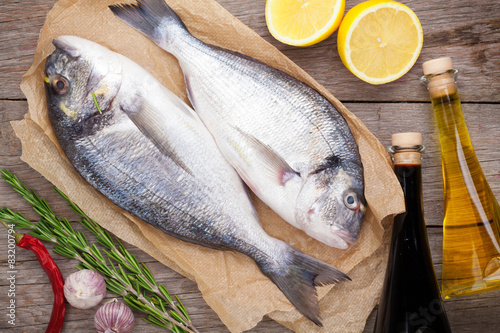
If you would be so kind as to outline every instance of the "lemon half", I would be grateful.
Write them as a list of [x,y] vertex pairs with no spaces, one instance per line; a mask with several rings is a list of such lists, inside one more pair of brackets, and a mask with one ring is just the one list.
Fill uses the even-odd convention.
[[396,80],[408,72],[415,63],[420,53],[423,42],[423,33],[421,25],[415,13],[408,7],[398,2],[387,0],[370,0],[357,5],[347,12],[339,28],[337,44],[339,54],[345,66],[357,77],[371,84],[382,84]]
[[343,16],[345,8],[345,0],[267,0],[266,5],[265,14],[267,26],[273,37],[283,43],[296,46],[308,46],[319,42],[325,39],[333,33],[339,26]]

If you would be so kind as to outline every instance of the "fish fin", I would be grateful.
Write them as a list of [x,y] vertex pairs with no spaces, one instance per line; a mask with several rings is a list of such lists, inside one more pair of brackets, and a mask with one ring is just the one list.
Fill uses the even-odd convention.
[[197,109],[194,97],[193,91],[191,87],[190,79],[186,72],[184,72],[184,79],[186,87],[188,98],[191,104],[195,110]]
[[294,306],[306,317],[320,327],[322,326],[321,318],[319,312],[319,305],[317,295],[316,286],[321,286],[338,283],[348,280],[352,280],[348,276],[339,270],[319,260],[309,256],[299,251],[288,245],[290,250],[289,255],[283,262],[289,266],[277,269],[275,265],[258,265],[266,276],[272,280]]
[[136,95],[129,103],[123,102],[120,104],[120,108],[132,121],[138,128],[156,147],[161,153],[168,157],[181,168],[191,175],[193,174],[188,167],[184,164],[178,155],[177,155],[168,139],[168,132],[167,134],[161,124],[168,120],[162,113],[149,103],[140,95]]
[[300,176],[300,174],[296,171],[278,154],[270,147],[259,140],[253,136],[245,132],[238,128],[235,129],[245,138],[247,143],[256,150],[261,157],[267,171],[267,172],[271,174],[273,178],[277,179],[280,185],[284,186],[288,181],[296,176]]
[[166,4],[164,0],[138,0],[136,4],[117,4],[108,6],[115,15],[126,23],[142,33],[159,45],[162,46],[166,39],[165,33],[166,35],[169,29],[164,29],[165,23],[180,27],[187,32],[187,28],[177,14]]

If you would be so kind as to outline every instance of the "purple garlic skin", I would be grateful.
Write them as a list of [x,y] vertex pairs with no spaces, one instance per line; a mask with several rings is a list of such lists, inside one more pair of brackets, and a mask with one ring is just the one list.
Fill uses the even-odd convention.
[[64,290],[64,295],[67,301],[74,307],[80,309],[88,309],[99,304],[106,295],[106,284],[104,278],[98,273],[94,271],[85,269],[71,274],[65,279]]
[[97,311],[94,317],[94,325],[98,333],[128,333],[132,332],[134,325],[134,316],[131,310],[124,303],[118,302],[116,298],[111,301],[101,306]]

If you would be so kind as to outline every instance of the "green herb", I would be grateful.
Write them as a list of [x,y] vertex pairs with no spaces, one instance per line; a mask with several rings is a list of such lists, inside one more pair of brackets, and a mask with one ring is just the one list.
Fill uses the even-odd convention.
[[98,110],[101,115],[102,113],[102,112],[98,103],[96,96],[94,92],[92,92],[92,95],[94,103]]
[[177,296],[173,299],[164,286],[158,284],[150,271],[144,263],[139,263],[135,256],[128,251],[118,239],[114,240],[107,231],[87,215],[59,189],[53,188],[81,218],[79,222],[97,238],[98,242],[102,245],[101,249],[95,244],[89,244],[84,233],[80,231],[75,231],[67,219],[56,216],[45,200],[38,197],[34,191],[29,189],[13,174],[6,170],[1,170],[2,178],[13,187],[15,191],[23,197],[41,217],[39,222],[33,223],[21,214],[12,211],[7,208],[0,209],[0,219],[9,224],[15,224],[18,228],[32,230],[29,234],[44,241],[55,243],[53,251],[60,255],[80,261],[77,269],[90,269],[101,273],[105,278],[108,291],[121,296],[129,307],[149,315],[144,320],[157,326],[175,332],[184,332],[197,333],[197,329],[193,326],[185,308]]

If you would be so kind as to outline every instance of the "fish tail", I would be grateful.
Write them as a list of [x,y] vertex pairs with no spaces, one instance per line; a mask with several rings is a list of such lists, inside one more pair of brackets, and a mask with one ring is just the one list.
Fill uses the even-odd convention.
[[278,264],[278,268],[271,263],[267,263],[259,266],[266,276],[272,280],[296,308],[306,317],[317,325],[322,327],[321,317],[319,311],[319,304],[315,287],[338,283],[343,281],[350,280],[348,276],[339,270],[299,251],[288,245],[289,249],[287,257],[283,262]]
[[167,49],[170,40],[170,36],[175,32],[185,33],[189,34],[187,28],[178,15],[166,4],[164,0],[138,0],[136,4],[117,4],[109,6],[110,10],[120,19],[145,35],[162,48]]

